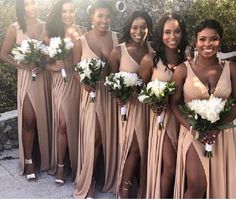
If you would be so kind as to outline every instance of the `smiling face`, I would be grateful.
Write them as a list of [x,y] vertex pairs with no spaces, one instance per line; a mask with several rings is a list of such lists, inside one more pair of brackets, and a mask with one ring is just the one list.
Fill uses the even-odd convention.
[[71,2],[67,2],[63,4],[61,14],[62,20],[64,24],[64,25],[69,26],[70,26],[74,23],[75,19],[75,8],[73,3]]
[[25,11],[25,17],[28,18],[37,18],[38,14],[38,5],[36,1],[34,0],[26,0],[24,1]]
[[92,21],[94,28],[95,29],[102,32],[108,30],[111,22],[111,13],[110,9],[106,8],[96,8],[94,11],[93,15],[92,13]]
[[181,41],[182,35],[180,27],[178,21],[175,19],[168,19],[165,23],[163,29],[163,33],[162,38],[164,45],[168,48],[172,49],[176,49]]
[[130,36],[132,41],[138,44],[142,43],[146,40],[148,33],[147,23],[146,23],[145,19],[141,17],[136,17],[138,18],[135,18],[131,26],[130,31]]
[[216,31],[216,30],[208,28],[206,28],[201,31],[197,33],[197,38],[196,45],[199,55],[203,56],[204,57],[211,57],[215,55],[218,51],[220,47],[221,41],[219,34]]

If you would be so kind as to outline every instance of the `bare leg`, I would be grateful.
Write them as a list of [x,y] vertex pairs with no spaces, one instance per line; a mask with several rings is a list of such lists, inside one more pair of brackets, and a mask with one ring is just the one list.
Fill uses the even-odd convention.
[[120,198],[130,198],[129,193],[131,182],[137,170],[140,158],[140,153],[138,144],[136,134],[134,133],[132,142],[129,153],[126,160],[124,167],[122,178],[122,182],[121,182],[119,194]]
[[176,152],[167,134],[166,134],[164,138],[163,148],[162,161],[163,162],[162,166],[161,185],[161,198],[173,198],[174,181],[175,177],[176,161]]
[[203,198],[206,192],[207,186],[206,178],[203,167],[196,151],[193,145],[191,145],[187,154],[186,161],[186,170],[187,184],[187,188],[184,195],[184,198]]
[[64,114],[62,110],[62,108],[60,108],[59,115],[59,125],[57,137],[57,166],[56,179],[63,180],[64,182],[64,164],[67,147],[68,146],[67,135],[66,123]]
[[[93,173],[94,173],[96,167],[97,161],[99,154],[99,153],[102,143],[101,130],[98,118],[96,115],[96,122],[95,139],[95,143],[94,158]],[[93,180],[92,180],[87,196],[88,197],[94,197],[94,184]]]
[[[34,110],[28,95],[26,95],[23,105],[23,121],[22,136],[24,152],[25,159],[29,160],[32,159],[33,159],[33,149],[36,132],[36,118]],[[26,164],[25,167],[25,171],[26,175],[29,174],[34,173],[34,165],[32,164]]]

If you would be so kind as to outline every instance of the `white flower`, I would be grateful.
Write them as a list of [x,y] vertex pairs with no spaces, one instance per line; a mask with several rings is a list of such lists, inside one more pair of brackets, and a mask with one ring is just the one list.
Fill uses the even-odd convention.
[[219,114],[220,116],[221,111],[223,111],[226,101],[212,95],[211,95],[209,99],[207,100],[194,100],[188,103],[189,108],[202,117],[202,119],[206,119],[212,123],[213,123],[220,119]]
[[127,87],[131,87],[141,85],[142,82],[141,79],[139,79],[137,74],[135,73],[123,72],[119,72],[118,77],[120,76],[123,77],[124,81],[124,83],[126,86]]
[[138,98],[140,102],[144,102],[145,100],[149,98],[149,96],[145,95],[140,95]]
[[64,38],[65,46],[66,50],[70,50],[74,47],[74,43],[72,42],[70,38]]

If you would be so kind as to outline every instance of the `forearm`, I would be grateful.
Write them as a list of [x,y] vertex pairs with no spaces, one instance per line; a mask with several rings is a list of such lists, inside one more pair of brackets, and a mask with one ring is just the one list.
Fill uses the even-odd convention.
[[7,54],[2,54],[2,52],[0,56],[1,60],[2,60],[10,65],[14,66],[16,68],[25,69],[23,65],[19,63],[16,62],[13,58],[13,57]]
[[231,122],[236,119],[236,105],[234,104],[228,116],[224,119],[224,123],[226,123],[226,124]]

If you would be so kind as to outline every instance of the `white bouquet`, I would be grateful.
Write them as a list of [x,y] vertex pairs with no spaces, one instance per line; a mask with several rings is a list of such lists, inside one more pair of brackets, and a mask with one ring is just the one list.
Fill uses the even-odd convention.
[[[175,90],[175,82],[165,82],[155,79],[147,84],[147,86],[144,86],[141,91],[138,98],[140,102],[149,104],[149,105],[157,107],[166,107],[168,100],[169,95],[173,94]],[[163,127],[164,116],[164,112],[163,112],[157,117],[158,121],[159,129],[162,129]]]
[[[96,88],[96,82],[100,80],[101,78],[101,74],[103,67],[104,69],[105,64],[102,60],[94,58],[90,58],[92,59],[87,59],[81,60],[81,62],[76,65],[75,70],[76,71],[79,73],[81,83],[83,83],[93,88],[94,89]],[[96,97],[96,91],[94,90],[92,91],[90,93],[91,101],[94,102]]]
[[[60,37],[54,37],[50,39],[50,43],[48,47],[48,54],[50,58],[54,58],[58,60],[63,60],[63,61],[69,56],[71,52],[73,47],[74,47],[74,43],[69,39],[71,38],[63,38],[63,39]],[[65,82],[67,81],[67,77],[66,72],[64,68],[61,69],[61,74]]]
[[[224,124],[223,121],[230,111],[233,105],[234,101],[233,99],[224,100],[221,98],[216,97],[212,95],[211,95],[209,99],[205,100],[198,100],[200,99],[193,100],[185,105],[180,107],[180,111],[181,110],[185,116],[185,117],[189,122],[193,128],[203,135],[207,132],[212,130],[221,129],[231,128],[234,126],[231,124]],[[211,158],[212,156],[212,145],[206,142],[205,147],[205,156]]]
[[[47,49],[45,45],[40,41],[33,39],[25,39],[27,40],[23,40],[20,46],[13,49],[12,52],[13,55],[15,60],[19,63],[30,64],[35,64],[37,68],[40,65],[39,63],[43,60],[43,57],[47,55]],[[32,80],[35,81],[37,74],[32,71]]]
[[126,111],[125,104],[129,98],[134,92],[137,86],[139,86],[142,84],[142,80],[140,79],[136,73],[123,72],[120,72],[116,73],[112,73],[107,77],[106,78],[105,85],[108,86],[109,91],[113,93],[116,98],[118,98],[122,105],[121,106],[121,117],[122,121],[126,121],[127,120],[126,115]]

